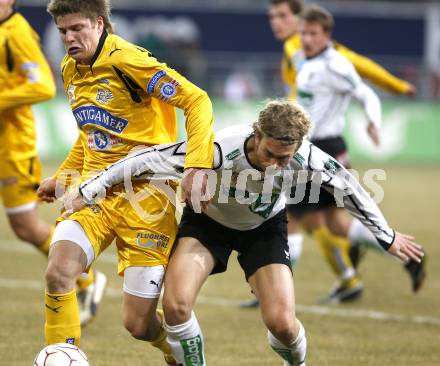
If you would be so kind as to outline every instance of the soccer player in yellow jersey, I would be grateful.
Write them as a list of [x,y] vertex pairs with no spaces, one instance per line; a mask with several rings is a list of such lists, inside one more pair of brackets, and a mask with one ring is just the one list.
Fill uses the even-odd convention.
[[49,66],[40,48],[38,36],[22,15],[15,10],[15,0],[0,0],[0,162],[0,192],[8,219],[13,230],[20,239],[30,243],[42,252],[47,253],[52,228],[38,218],[36,193],[41,177],[41,165],[37,156],[35,120],[30,105],[50,99],[55,95],[56,88]]
[[[206,93],[158,60],[148,51],[124,40],[113,33],[110,21],[110,6],[108,0],[51,0],[47,7],[58,28],[67,53],[61,65],[65,91],[78,126],[79,137],[69,155],[56,174],[42,185],[39,195],[47,201],[55,196],[55,183],[65,170],[80,172],[82,179],[127,155],[133,149],[141,145],[155,145],[175,141],[177,133],[175,106],[185,111],[188,143],[182,192],[188,202],[197,202],[200,193],[192,193],[192,182],[198,171],[212,166],[213,154],[213,122],[212,105]],[[58,223],[53,237],[46,277],[46,318],[45,331],[47,344],[59,342],[79,343],[80,331],[74,281],[79,274],[87,270],[93,261],[115,240],[118,251],[118,273],[124,277],[123,321],[125,326],[134,338],[150,342],[164,352],[166,363],[175,364],[162,327],[162,317],[156,311],[164,273],[177,231],[174,205],[170,204],[166,195],[145,181],[139,181],[133,185],[133,192],[120,195],[117,189],[111,192],[99,206],[86,207]],[[134,203],[129,196],[140,194],[144,196]],[[202,183],[202,194],[207,180]],[[176,188],[171,181],[170,188]]]
[[[19,238],[32,244],[44,254],[48,254],[53,229],[39,218],[37,212],[37,196],[36,191],[41,181],[41,164],[37,156],[35,119],[30,105],[54,98],[56,89],[51,70],[40,47],[38,36],[23,16],[15,10],[15,0],[0,0],[0,136],[0,192],[11,227]],[[88,276],[81,275],[77,281],[80,300],[81,320],[83,324],[87,323],[96,312],[97,298],[98,293],[105,283],[105,277],[101,272],[91,272]]]
[[[292,99],[296,99],[296,71],[294,63],[295,56],[302,48],[301,40],[299,32],[300,14],[303,9],[303,2],[299,0],[270,0],[269,17],[272,30],[277,39],[284,42],[284,49],[282,61],[282,78],[285,84],[287,95]],[[337,302],[341,301],[350,300],[362,293],[362,285],[353,268],[352,258],[357,262],[359,255],[359,245],[351,245],[346,238],[333,234],[325,226],[319,230],[315,230],[313,234],[330,266],[338,277],[344,277],[347,273],[351,275],[342,281],[349,295],[345,298],[339,290]],[[416,88],[411,84],[394,76],[373,61],[361,55],[334,41],[334,47],[353,64],[360,76],[385,90],[396,94],[411,95],[415,94]],[[291,256],[294,265],[295,258],[298,258],[301,250],[303,237],[300,233],[298,217],[302,217],[303,213],[294,205],[288,205],[289,221],[289,245],[292,249]],[[420,266],[408,269],[412,280],[413,288],[416,292],[420,286],[424,276]],[[353,220],[350,232],[355,236],[359,236],[363,239],[364,230],[357,220]],[[258,306],[256,299],[243,303],[244,307]]]

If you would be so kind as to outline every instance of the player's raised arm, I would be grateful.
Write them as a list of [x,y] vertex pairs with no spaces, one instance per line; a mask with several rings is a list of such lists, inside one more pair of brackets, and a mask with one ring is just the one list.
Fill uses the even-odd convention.
[[335,48],[342,54],[350,60],[362,78],[365,78],[377,86],[385,90],[395,94],[399,94],[414,95],[416,91],[415,87],[407,81],[400,79],[393,75],[381,66],[372,60],[364,56],[357,53],[343,45],[335,41]]
[[123,66],[124,72],[152,97],[162,102],[170,104],[183,110],[186,118],[186,129],[188,141],[184,167],[187,170],[182,182],[182,195],[187,203],[192,202],[191,195],[196,192],[204,195],[206,188],[206,180],[202,181],[202,186],[198,189],[192,190],[193,177],[197,169],[211,169],[213,159],[213,116],[212,105],[207,93],[190,82],[176,71],[157,61],[153,55],[145,50],[137,49],[133,53],[129,64]]
[[423,252],[421,246],[415,243],[412,237],[396,232],[389,226],[381,211],[369,195],[355,178],[334,159],[315,146],[310,145],[307,159],[305,159],[308,169],[312,171],[316,179],[317,174],[320,182],[325,189],[334,195],[337,204],[346,208],[352,215],[360,220],[374,235],[381,246],[391,254],[404,261],[409,258],[419,262],[423,256]]
[[378,146],[380,142],[379,135],[379,131],[382,121],[381,101],[373,89],[364,83],[352,65],[345,59],[341,58],[336,62],[330,62],[328,66],[328,80],[333,89],[343,93],[347,93],[349,94],[362,105],[365,114],[368,121],[368,132],[374,144]]

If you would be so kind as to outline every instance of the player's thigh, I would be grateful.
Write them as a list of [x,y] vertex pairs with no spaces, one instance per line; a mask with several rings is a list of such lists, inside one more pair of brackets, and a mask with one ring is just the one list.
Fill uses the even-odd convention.
[[123,316],[125,326],[133,333],[138,333],[142,334],[148,326],[155,315],[155,313],[162,286],[165,270],[163,266],[154,266],[150,267],[127,267],[124,272],[123,297]]
[[40,219],[38,213],[37,207],[33,207],[26,210],[20,212],[12,213],[8,213],[7,215],[10,225],[13,229],[20,237],[25,235],[27,233],[31,235],[36,232],[39,228],[40,223]]
[[147,267],[161,265],[166,266],[177,234],[177,224],[175,214],[175,208],[170,202],[166,195],[154,189],[154,187],[146,186],[146,196],[140,197],[139,187],[135,187],[135,193],[139,195],[139,199],[133,198],[128,199],[120,196],[113,198],[106,204],[108,208],[106,214],[109,220],[117,237],[118,259],[118,272],[121,276],[127,267]]
[[325,219],[328,227],[333,234],[346,237],[349,231],[352,219],[345,210],[346,209],[335,207],[330,207],[324,211]]
[[284,264],[275,263],[259,268],[248,280],[253,292],[259,300],[263,320],[267,325],[279,322],[294,324],[295,314],[295,302],[293,278],[290,268]]
[[211,273],[215,265],[215,260],[211,252],[196,239],[191,237],[183,237],[178,239],[175,249],[172,255],[166,272],[165,281],[164,300],[163,298],[166,319],[168,315],[166,310],[171,308],[173,309],[181,305],[191,308],[193,307],[196,297],[207,278]]
[[302,225],[305,230],[310,233],[319,228],[327,224],[326,223],[325,217],[323,211],[319,210],[312,210],[303,215],[301,222]]
[[13,214],[23,212],[36,206],[37,198],[36,191],[41,180],[41,164],[37,157],[30,158],[16,161],[3,161],[0,165],[0,191],[4,206],[7,214]]
[[115,233],[110,225],[111,221],[105,213],[106,209],[105,205],[90,205],[71,215],[65,220],[61,218],[58,219],[54,234],[52,238],[51,249],[60,240],[69,240],[74,242],[83,249],[87,257],[87,269],[113,241],[115,237]]
[[288,217],[288,233],[289,235],[292,234],[300,233],[301,231],[301,219],[299,216],[292,213],[288,210],[287,209]]

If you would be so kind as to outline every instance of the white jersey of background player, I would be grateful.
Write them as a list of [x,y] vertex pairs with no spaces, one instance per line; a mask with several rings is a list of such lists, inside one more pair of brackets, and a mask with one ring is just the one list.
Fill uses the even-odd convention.
[[312,129],[309,140],[322,139],[341,136],[346,123],[345,114],[351,98],[357,100],[362,106],[369,122],[379,129],[381,122],[381,103],[375,92],[364,83],[349,60],[342,55],[330,44],[323,52],[313,58],[307,59],[304,55],[304,51],[297,54],[294,59],[298,71],[297,78],[298,102],[309,112],[312,123]]
[[[372,231],[384,248],[400,259],[411,257],[419,261],[422,255],[421,248],[408,237],[392,230],[373,201],[354,178],[334,159],[303,139],[311,123],[301,107],[291,102],[270,102],[260,114],[258,122],[253,125],[239,125],[221,131],[216,135],[213,169],[210,173],[209,190],[214,193],[211,202],[205,206],[206,210],[198,215],[188,208],[183,212],[178,243],[167,270],[163,303],[168,340],[179,365],[205,365],[204,344],[202,332],[192,308],[200,288],[210,274],[226,270],[227,262],[232,249],[240,252],[238,259],[245,273],[250,286],[261,302],[262,317],[268,330],[268,339],[271,346],[284,360],[284,365],[305,365],[306,341],[304,328],[295,316],[293,287],[287,241],[286,194],[296,182],[292,175],[299,176],[303,171],[341,199],[350,212],[361,219]],[[140,151],[116,163],[97,176],[82,184],[80,190],[85,201],[90,204],[94,203],[97,196],[104,196],[106,188],[124,182],[128,199],[133,196],[129,189],[132,176],[150,179],[150,184],[170,179],[181,178],[186,150],[186,142],[168,145],[160,145]],[[197,202],[191,202],[194,208]]]

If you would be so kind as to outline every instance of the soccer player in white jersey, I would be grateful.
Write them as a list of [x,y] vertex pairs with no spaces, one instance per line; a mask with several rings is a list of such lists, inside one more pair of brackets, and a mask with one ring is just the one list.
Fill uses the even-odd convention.
[[[333,47],[331,40],[331,34],[334,22],[330,13],[318,6],[309,6],[302,15],[301,30],[302,52],[297,53],[293,60],[298,73],[296,81],[298,97],[298,102],[304,106],[310,114],[313,127],[309,137],[311,142],[333,157],[346,167],[349,167],[345,141],[342,136],[345,120],[345,112],[352,97],[362,105],[368,121],[368,134],[376,146],[380,143],[379,132],[381,121],[381,105],[378,97],[373,90],[364,83],[349,60]],[[351,220],[344,211],[336,207],[334,198],[327,192],[321,189],[319,200],[315,205],[306,198],[301,204],[290,207],[300,215],[303,214],[303,223],[309,231],[319,233],[320,228],[327,226],[333,234],[339,237],[350,237],[350,231],[356,230],[356,236],[373,245],[378,244],[369,230],[358,219]],[[332,303],[353,299],[361,295],[363,287],[353,267],[346,266],[336,286],[324,301]],[[410,272],[414,286],[420,286],[418,275],[423,275],[423,263],[408,262],[405,268]],[[351,262],[341,257],[338,263],[342,264]],[[336,246],[332,252],[344,255],[344,251],[338,251]]]
[[[203,334],[193,311],[197,295],[209,275],[225,271],[232,250],[238,251],[238,260],[245,273],[246,279],[260,302],[263,321],[268,329],[268,343],[284,360],[284,365],[305,365],[306,341],[304,328],[295,316],[294,293],[287,240],[286,193],[290,192],[298,177],[304,173],[315,182],[319,182],[344,204],[346,208],[369,228],[385,250],[403,261],[409,258],[419,262],[423,255],[422,249],[411,237],[392,230],[376,205],[355,179],[337,161],[303,138],[309,132],[310,120],[304,109],[292,101],[272,101],[261,111],[257,122],[249,125],[237,125],[218,132],[216,136],[213,171],[208,170],[211,196],[205,196],[204,213],[196,213],[196,206],[184,208],[175,251],[170,260],[166,276],[163,302],[168,340],[179,365],[205,365]],[[181,178],[187,143],[162,145],[138,151],[108,168],[100,174],[83,183],[80,188],[81,196],[72,203],[75,211],[85,204],[98,204],[95,198],[105,196],[105,189],[121,182],[131,182],[131,176],[156,181]]]

